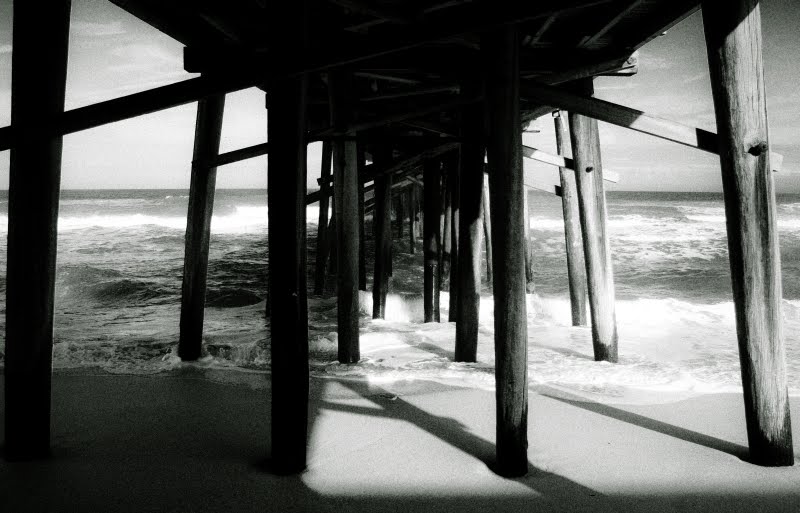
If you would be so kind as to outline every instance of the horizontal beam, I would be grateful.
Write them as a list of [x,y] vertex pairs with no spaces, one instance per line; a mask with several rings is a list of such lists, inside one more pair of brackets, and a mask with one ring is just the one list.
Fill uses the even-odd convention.
[[525,182],[525,186],[529,188],[534,189],[558,196],[560,197],[562,194],[560,185],[554,185],[543,182],[537,181],[531,182]]
[[[570,158],[552,154],[527,146],[523,146],[523,156],[529,159],[564,168],[574,170],[574,161]],[[619,174],[613,171],[607,169],[603,169],[604,181],[615,183],[619,182]]]
[[[595,98],[578,95],[552,86],[528,83],[521,85],[521,94],[527,99],[583,115],[626,128],[719,155],[719,143],[717,134],[700,128],[691,127],[677,122],[649,115],[641,111]],[[782,157],[772,152],[771,157],[774,171],[780,171],[777,167],[782,161]]]
[[[54,128],[55,135],[64,135],[143,115],[194,102],[209,96],[237,91],[257,85],[263,80],[263,76],[254,74],[234,76],[202,76],[140,92],[114,99],[67,111],[60,117],[60,121]],[[14,143],[13,126],[0,128],[0,151],[10,149]]]

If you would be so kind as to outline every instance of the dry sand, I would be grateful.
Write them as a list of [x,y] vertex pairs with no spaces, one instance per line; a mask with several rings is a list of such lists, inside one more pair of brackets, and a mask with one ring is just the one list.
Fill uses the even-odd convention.
[[[361,381],[312,379],[309,470],[298,476],[278,478],[263,469],[270,445],[268,375],[242,375],[241,383],[222,383],[213,375],[190,369],[180,373],[154,376],[105,375],[83,371],[57,372],[53,382],[53,456],[51,460],[27,463],[0,463],[0,512],[45,511],[154,511],[177,512],[224,511],[366,511],[515,511],[727,511],[800,511],[800,467],[769,469],[747,464],[742,399],[739,395],[716,395],[652,406],[612,406],[577,400],[553,389],[530,396],[530,472],[527,478],[509,480],[498,477],[489,469],[494,455],[494,394],[427,382],[405,382],[373,387]],[[800,447],[800,401],[792,400],[795,439]]]

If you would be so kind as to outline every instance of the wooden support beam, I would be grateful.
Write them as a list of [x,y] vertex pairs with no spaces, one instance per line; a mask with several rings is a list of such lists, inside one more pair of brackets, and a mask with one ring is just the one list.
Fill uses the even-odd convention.
[[[574,163],[573,159],[559,155],[554,155],[532,147],[527,146],[523,146],[523,156],[529,159],[571,170],[574,170]],[[614,183],[619,183],[619,174],[604,168],[604,181]]]
[[[275,473],[292,474],[305,470],[307,453],[309,373],[308,356],[308,316],[306,284],[306,210],[305,206],[307,150],[305,137],[307,77],[271,81],[267,89],[272,100],[269,110],[268,139],[272,145],[268,165],[268,210],[273,214],[268,216],[269,276],[269,290],[271,306],[271,424],[272,466]],[[273,4],[268,31],[272,40],[295,46],[295,50],[302,51],[304,28],[304,1]]]
[[631,1],[610,19],[596,32],[591,36],[587,37],[580,45],[582,47],[589,47],[593,45],[628,15],[632,11],[640,6],[645,0],[634,0]]
[[516,25],[486,33],[481,40],[486,76],[487,148],[491,201],[493,264],[494,270],[493,277],[495,344],[495,360],[497,424],[496,432],[497,454],[496,472],[504,476],[520,476],[528,473],[527,442],[528,392],[527,381],[527,316],[525,282],[524,175],[522,165],[522,144],[519,93],[519,39]]
[[533,231],[531,225],[532,218],[531,213],[536,200],[535,196],[532,191],[528,191],[525,187],[524,192],[524,216],[525,244],[524,248],[525,252],[525,270],[526,292],[531,294],[535,293],[535,289],[534,276],[535,272],[534,253],[534,242]]
[[[386,298],[388,292],[392,237],[391,226],[391,201],[392,175],[384,175],[375,179],[375,191],[374,202],[375,206],[373,218],[373,229],[375,240],[375,248],[374,271],[372,291],[373,301],[373,319],[385,319]],[[391,158],[391,152],[385,147],[378,147],[374,153],[375,162],[381,164]]]
[[491,242],[492,238],[492,229],[491,204],[489,190],[489,177],[484,175],[483,193],[482,200],[482,216],[484,236],[485,245],[484,246],[486,258],[486,269],[487,283],[493,283],[493,250]]
[[445,93],[458,93],[459,91],[458,87],[453,85],[446,85],[442,86],[423,88],[411,89],[386,93],[377,94],[360,98],[359,101],[363,103],[375,102],[395,99]]
[[[216,177],[216,168],[194,163],[191,172],[191,176],[186,230],[178,354],[183,361],[195,361],[201,356],[206,291],[210,229],[213,211]],[[198,101],[193,161],[198,162],[208,161],[218,153],[221,135],[225,99],[225,95],[217,95]]]
[[[337,245],[338,343],[338,358],[341,363],[356,363],[360,360],[359,339],[359,315],[358,274],[359,234],[358,201],[359,184],[356,141],[352,140],[338,140],[333,142],[333,167],[335,196]],[[332,124],[338,132],[351,125],[352,105],[352,73],[338,70],[329,74],[329,84]],[[344,135],[355,136],[354,132],[345,132]]]
[[62,150],[62,138],[54,128],[63,112],[67,69],[67,52],[71,4],[69,0],[53,0],[45,8],[34,2],[15,2],[13,16],[12,91],[11,116],[16,132],[16,144],[10,155],[6,289],[5,377],[5,438],[4,457],[11,461],[42,458],[50,456],[50,425],[54,290],[56,275],[57,232]]
[[[137,93],[64,112],[48,126],[51,135],[64,135],[143,115],[194,102],[210,96],[242,90],[259,84],[264,80],[263,74],[252,74],[227,74],[223,76],[202,76]],[[12,146],[14,137],[13,122],[12,126],[0,128],[0,151],[8,149]]]
[[[578,114],[651,135],[715,154],[719,154],[720,143],[717,134],[698,128],[692,127],[673,121],[649,115],[641,111],[583,95],[571,93],[555,87],[538,84],[529,83],[522,86],[523,95],[540,103],[568,111],[572,114]],[[780,168],[773,167],[774,172]]]
[[452,161],[449,165],[450,173],[450,179],[448,182],[448,188],[451,199],[450,203],[451,207],[450,275],[449,294],[449,309],[448,322],[457,322],[459,279],[459,234],[460,212],[460,152],[454,152],[451,156]]
[[424,203],[423,234],[424,242],[423,246],[424,254],[424,322],[440,322],[439,295],[438,279],[439,269],[440,235],[439,231],[441,202],[440,195],[440,180],[441,176],[440,165],[440,159],[430,159],[424,163]]
[[[359,290],[363,291],[367,291],[366,268],[365,223],[365,197],[366,189],[362,180],[358,181],[358,208],[359,230]],[[362,177],[366,164],[366,159],[365,142],[357,142],[358,174]]]
[[451,224],[451,212],[449,192],[450,186],[449,184],[452,161],[451,157],[442,159],[442,174],[440,194],[440,199],[441,205],[439,214],[440,224],[439,228],[440,238],[439,264],[438,267],[439,272],[437,278],[439,291],[449,291],[450,252]]
[[705,0],[702,5],[710,73],[720,144],[720,154],[727,223],[728,244],[743,387],[750,459],[754,463],[767,466],[786,466],[794,464],[790,411],[787,390],[786,363],[781,310],[782,292],[780,259],[774,186],[771,174],[766,101],[764,88],[760,7],[758,0],[717,1]]
[[[559,166],[559,172],[561,187],[562,208],[565,230],[565,242],[571,310],[572,326],[587,326],[587,307],[586,272],[580,218],[578,194],[575,171],[573,166]],[[567,134],[563,118],[559,112],[554,112],[554,120],[557,152],[560,156],[566,153],[568,145],[565,141]]]
[[[599,136],[596,120],[570,111],[569,116],[569,125],[573,155],[576,169],[575,173],[577,188],[592,325],[593,346],[595,360],[616,362],[618,358],[614,286],[611,253],[606,226],[606,210]],[[587,79],[581,84],[589,96],[593,93],[592,79]]]
[[[329,199],[331,195],[331,186],[328,179],[331,175],[332,145],[331,141],[324,141],[322,147],[321,172],[321,187],[319,197],[319,212],[316,252],[314,290],[314,295],[320,295],[324,293],[326,273],[326,267],[329,251],[328,223],[329,213]],[[309,203],[307,198],[306,204]]]
[[409,253],[413,255],[416,253],[417,224],[417,207],[416,186],[413,186],[408,189],[407,194],[409,225]]
[[[460,132],[463,142],[461,146],[459,196],[460,201],[459,218],[459,251],[456,334],[454,359],[459,362],[476,362],[477,354],[481,285],[481,256],[483,171],[485,154],[484,119],[484,105],[466,105],[461,111]],[[482,76],[478,76],[466,81],[464,86],[483,92]]]

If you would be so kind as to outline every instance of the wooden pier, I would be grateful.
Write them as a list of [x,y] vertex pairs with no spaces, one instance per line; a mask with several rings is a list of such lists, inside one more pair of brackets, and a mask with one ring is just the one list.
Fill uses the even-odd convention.
[[[0,150],[11,151],[5,369],[5,458],[24,461],[49,455],[54,286],[62,136],[71,133],[192,102],[198,105],[187,228],[178,353],[186,361],[203,355],[203,316],[216,168],[268,153],[269,213],[269,257],[272,370],[272,468],[279,473],[298,473],[307,466],[309,373],[306,259],[306,204],[320,202],[313,294],[324,294],[327,271],[335,269],[338,312],[338,360],[345,365],[359,363],[360,288],[366,288],[364,215],[372,211],[376,239],[373,284],[373,317],[384,317],[392,266],[392,203],[400,197],[395,219],[400,230],[407,218],[410,253],[419,245],[418,215],[422,209],[425,322],[439,322],[439,286],[449,281],[451,320],[456,322],[455,361],[475,362],[484,250],[494,299],[496,371],[496,473],[516,477],[528,472],[527,291],[531,290],[536,261],[528,236],[523,158],[536,156],[560,167],[560,183],[552,189],[562,195],[573,324],[585,325],[587,293],[595,359],[616,362],[626,343],[618,337],[598,119],[720,156],[751,462],[769,466],[794,464],[782,329],[780,264],[772,173],[780,161],[770,152],[761,53],[760,14],[758,0],[567,0],[534,2],[321,0],[200,2],[110,1],[185,45],[185,69],[201,77],[64,112],[70,0],[54,0],[44,5],[14,1],[12,125],[0,128]],[[718,134],[593,98],[593,77],[636,73],[634,51],[702,7]],[[225,93],[258,86],[265,92],[270,124],[263,143],[218,154]],[[522,147],[522,130],[531,120],[562,110],[556,120],[557,156]],[[324,141],[318,193],[307,194],[307,143]]]

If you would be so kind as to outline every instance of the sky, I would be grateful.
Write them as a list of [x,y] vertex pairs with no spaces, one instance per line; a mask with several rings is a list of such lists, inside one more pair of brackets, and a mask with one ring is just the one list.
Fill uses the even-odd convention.
[[[66,110],[191,78],[182,68],[182,45],[105,0],[73,0],[67,84]],[[61,188],[188,188],[196,108],[191,104],[65,136]],[[701,16],[698,12],[639,50],[639,73],[632,77],[600,77],[594,82],[597,97],[687,124],[716,131]],[[800,30],[800,3],[795,0],[761,0],[765,75],[772,149],[784,155],[784,171],[774,175],[778,192],[800,193]],[[609,190],[720,191],[721,183],[718,156],[600,122],[603,166],[620,174],[619,184],[609,184]],[[220,152],[266,141],[267,114],[262,91],[252,89],[227,95]],[[0,0],[0,127],[10,124],[11,55],[12,47],[12,0]],[[266,187],[266,156],[219,168],[217,183],[219,188]],[[545,116],[532,125],[541,132],[524,134],[524,144],[555,153],[552,117]],[[557,183],[557,168],[526,161],[526,181]],[[309,146],[309,185],[319,175],[320,143]],[[0,151],[0,190],[8,187],[9,154]]]

